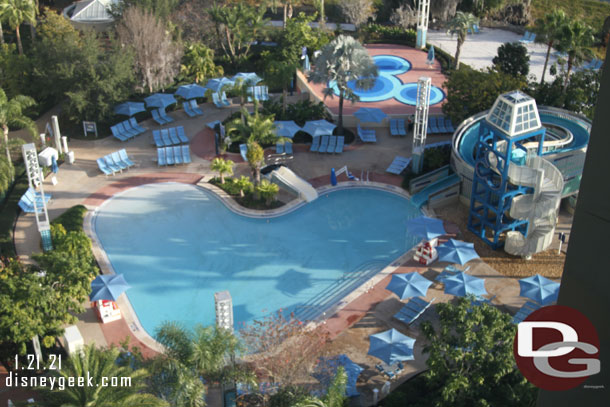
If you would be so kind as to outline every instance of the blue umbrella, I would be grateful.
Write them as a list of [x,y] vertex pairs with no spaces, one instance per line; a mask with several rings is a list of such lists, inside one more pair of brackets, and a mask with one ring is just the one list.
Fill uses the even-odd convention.
[[205,88],[210,89],[215,92],[219,92],[221,91],[223,87],[227,87],[227,86],[231,87],[234,86],[235,82],[225,77],[221,77],[223,78],[217,78],[209,80],[207,84],[206,83]]
[[52,157],[52,172],[56,174],[57,172],[58,174],[58,167],[57,162],[54,154]]
[[164,108],[168,106],[177,102],[172,94],[156,93],[149,96],[144,99],[147,107],[151,107]]
[[412,235],[425,238],[427,240],[429,240],[446,234],[446,232],[443,225],[443,221],[439,219],[423,216],[419,216],[421,217],[414,218],[407,221],[407,232]]
[[431,46],[429,50],[427,59],[426,63],[431,66],[434,62],[435,54],[434,46]]
[[122,274],[118,275],[100,275],[95,278],[91,284],[92,291],[90,295],[91,301],[104,300],[110,300],[114,301],[126,290],[131,287],[126,282]]
[[206,88],[200,85],[193,83],[195,84],[184,85],[180,86],[174,94],[180,96],[183,98],[188,100],[196,98],[201,98],[205,96]]
[[235,75],[230,79],[235,82],[238,80],[242,80],[252,85],[254,85],[263,80],[256,73],[252,72],[246,73],[240,72]]
[[321,358],[316,368],[316,370],[312,375],[326,387],[334,377],[339,366],[343,366],[347,377],[346,395],[349,397],[359,396],[356,386],[358,377],[364,369],[354,362],[345,354],[341,354],[331,358]]
[[400,361],[409,360],[414,360],[413,350],[415,339],[414,339],[402,334],[394,328],[389,330],[370,336],[370,344],[368,354],[376,357],[383,361],[388,365],[392,365]]
[[400,297],[401,301],[411,297],[420,296],[426,297],[428,288],[434,283],[422,276],[417,271],[404,274],[393,274],[390,282],[386,287],[387,290],[391,291]]
[[314,121],[310,121],[306,122],[302,130],[303,131],[309,134],[313,137],[321,136],[326,135],[332,135],[333,129],[337,126],[325,120],[316,120]]
[[459,271],[456,275],[447,277],[442,280],[445,285],[445,293],[464,297],[462,296],[470,295],[481,296],[487,294],[484,284],[486,280]]
[[284,137],[292,139],[297,132],[303,129],[295,123],[296,122],[292,121],[275,121],[274,124],[276,129],[276,133],[278,137]]
[[125,102],[116,106],[115,105],[114,113],[118,115],[125,115],[130,117],[137,113],[142,112],[146,110],[144,103],[140,102]]
[[452,239],[437,247],[438,257],[438,261],[443,261],[455,263],[462,265],[471,260],[479,257],[474,248],[474,244]]
[[380,109],[378,108],[366,108],[362,107],[353,114],[362,122],[372,122],[379,123],[388,116]]
[[337,185],[337,178],[335,170],[335,168],[331,168],[331,172],[330,179],[332,187]]
[[546,305],[557,300],[560,284],[537,274],[536,275],[519,280],[520,288],[520,296],[522,296],[533,300],[542,305]]

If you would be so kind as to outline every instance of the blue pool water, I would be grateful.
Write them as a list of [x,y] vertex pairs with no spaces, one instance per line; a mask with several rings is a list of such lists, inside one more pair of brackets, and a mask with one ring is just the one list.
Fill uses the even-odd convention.
[[367,280],[415,244],[417,240],[406,233],[405,222],[421,213],[407,200],[392,193],[369,189],[350,189],[330,193],[288,214],[276,218],[260,219],[247,218],[229,211],[212,193],[194,186],[175,183],[145,185],[130,189],[110,199],[98,211],[94,220],[95,231],[116,273],[123,273],[131,288],[126,292],[145,330],[151,335],[161,322],[169,320],[183,322],[187,327],[199,323],[206,325],[214,323],[213,293],[229,289],[233,299],[235,327],[278,310],[295,311],[298,317],[304,320],[313,318]]
[[[376,79],[372,88],[365,90],[358,87],[355,80],[348,82],[348,87],[360,98],[360,102],[377,102],[393,98],[404,104],[416,105],[417,83],[410,83],[404,84],[396,75],[403,74],[411,69],[411,63],[406,59],[392,55],[376,55],[373,59],[378,68],[379,75]],[[445,98],[444,92],[432,84],[430,98],[430,106],[439,103]],[[334,94],[339,95],[339,90],[333,82],[330,82],[328,86],[333,89]]]

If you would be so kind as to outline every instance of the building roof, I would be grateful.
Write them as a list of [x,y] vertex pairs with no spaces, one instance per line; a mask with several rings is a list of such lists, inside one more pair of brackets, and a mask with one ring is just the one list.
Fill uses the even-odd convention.
[[515,136],[533,131],[540,128],[541,124],[535,100],[531,97],[519,91],[513,91],[501,95],[497,98],[492,108],[485,119],[493,125],[509,136]]
[[87,22],[88,21],[109,21],[113,19],[109,12],[111,5],[116,3],[119,0],[84,0],[76,3],[74,10],[70,19],[73,21]]

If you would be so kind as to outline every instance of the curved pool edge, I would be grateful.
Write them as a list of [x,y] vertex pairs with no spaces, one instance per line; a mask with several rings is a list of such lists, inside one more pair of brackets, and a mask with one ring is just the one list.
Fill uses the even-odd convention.
[[[403,253],[366,281],[308,323],[309,327],[314,328],[319,326],[332,317],[360,296],[367,293],[386,277],[390,275],[412,256],[415,246]],[[307,204],[303,199],[296,199],[279,208],[266,211],[254,210],[242,207],[231,196],[221,189],[209,183],[202,178],[197,184],[189,184],[209,191],[231,211],[244,216],[260,218],[278,217],[289,213]],[[107,198],[98,206],[85,205],[87,209],[83,226],[84,231],[91,240],[93,254],[103,274],[116,274],[107,254],[97,236],[94,225],[97,213],[108,201],[131,189],[149,184],[141,184],[123,190]],[[122,317],[131,333],[140,342],[154,351],[160,353],[164,352],[164,347],[151,336],[142,325],[126,293],[120,296],[117,302],[120,308]],[[335,186],[327,185],[316,188],[320,195],[353,188],[382,190],[407,199],[412,197],[403,189],[393,185],[377,182],[348,181],[339,183]],[[434,211],[426,208],[420,208],[421,212],[428,216],[434,216]],[[176,183],[172,181],[151,184]]]

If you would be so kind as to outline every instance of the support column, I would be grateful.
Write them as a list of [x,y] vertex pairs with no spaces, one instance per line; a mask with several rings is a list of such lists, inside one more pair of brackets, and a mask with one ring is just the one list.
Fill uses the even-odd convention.
[[429,103],[431,83],[431,78],[427,77],[420,77],[418,81],[416,111],[414,121],[414,129],[412,155],[412,168],[415,173],[418,174],[422,171],[423,165],[424,152],[427,130]]
[[417,25],[417,29],[416,48],[424,49],[426,45],[426,40],[429,18],[430,0],[418,0]]

